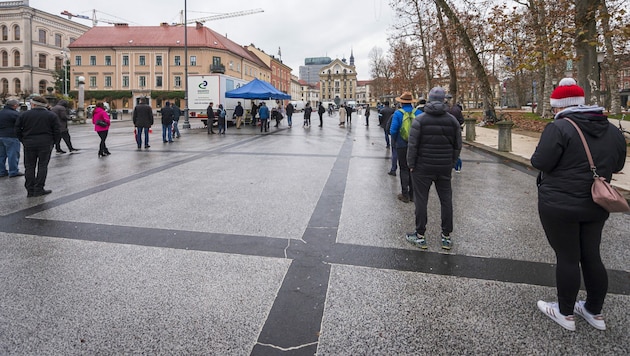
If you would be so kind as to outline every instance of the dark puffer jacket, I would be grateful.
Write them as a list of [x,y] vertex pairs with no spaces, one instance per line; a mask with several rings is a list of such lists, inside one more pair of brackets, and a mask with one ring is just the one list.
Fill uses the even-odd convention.
[[555,121],[546,126],[535,151],[531,158],[532,165],[541,171],[537,178],[539,203],[557,211],[566,213],[567,217],[580,220],[587,219],[599,220],[606,219],[609,214],[602,208],[593,202],[590,190],[593,182],[593,178],[584,148],[578,133],[571,123],[561,117],[569,117],[581,128],[591,151],[598,174],[610,182],[613,173],[623,169],[625,161],[627,148],[622,134],[614,125],[609,122],[603,112],[603,108],[595,106],[582,106],[568,108],[557,115]]
[[424,113],[416,117],[412,124],[409,136],[407,157],[407,161],[409,168],[424,175],[450,176],[455,162],[459,156],[462,146],[461,128],[457,120],[451,114],[447,113],[448,107],[445,103],[439,102],[431,102],[426,105],[424,109]]

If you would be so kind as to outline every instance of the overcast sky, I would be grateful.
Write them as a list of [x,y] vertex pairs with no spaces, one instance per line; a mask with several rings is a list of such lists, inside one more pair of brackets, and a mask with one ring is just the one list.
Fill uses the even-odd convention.
[[[349,58],[352,48],[359,80],[370,79],[368,54],[373,47],[380,47],[385,54],[389,48],[386,38],[393,19],[393,11],[386,0],[215,0],[187,0],[188,20],[215,15],[262,8],[262,13],[205,22],[205,26],[210,28],[241,45],[253,44],[267,53],[277,55],[280,46],[283,62],[292,68],[294,75],[299,75],[299,66],[304,64],[304,58],[311,57]],[[92,10],[97,9],[97,18],[125,22],[131,25],[157,26],[162,22],[179,22],[181,12],[184,8],[184,0],[54,0],[30,0],[30,6],[57,15],[66,10],[72,13],[92,17]],[[92,26],[91,20],[73,18],[73,21]],[[111,26],[99,22],[98,26]]]

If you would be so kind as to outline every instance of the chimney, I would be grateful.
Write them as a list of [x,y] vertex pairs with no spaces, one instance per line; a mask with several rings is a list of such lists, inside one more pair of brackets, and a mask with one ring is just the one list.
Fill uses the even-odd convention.
[[129,23],[115,23],[114,26],[117,27],[129,27],[128,24]]
[[203,23],[199,22],[196,22],[196,29],[198,30],[203,28]]

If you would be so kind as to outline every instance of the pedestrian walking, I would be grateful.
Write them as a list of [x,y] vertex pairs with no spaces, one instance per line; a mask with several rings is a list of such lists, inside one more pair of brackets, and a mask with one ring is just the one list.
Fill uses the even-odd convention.
[[180,132],[178,128],[178,123],[182,113],[179,107],[174,103],[171,106],[171,107],[173,111],[173,118],[172,133],[173,137],[179,138],[181,137]]
[[111,123],[110,117],[104,107],[104,105],[102,102],[98,102],[95,107],[93,113],[92,122],[94,125],[94,129],[100,138],[100,142],[98,154],[98,158],[105,156],[107,156],[111,154],[106,145],[106,140]]
[[174,119],[174,113],[171,106],[170,107],[170,102],[166,101],[165,105],[161,110],[162,136],[164,143],[173,143],[172,136],[172,127]]
[[413,119],[417,116],[417,112],[412,105],[415,101],[410,92],[405,92],[395,100],[402,104],[402,108],[393,112],[390,130],[390,134],[393,142],[395,142],[398,164],[400,171],[401,192],[397,198],[406,204],[413,199],[413,195],[412,182],[409,168],[407,162],[407,155],[408,137]]
[[414,245],[423,249],[428,248],[425,236],[427,221],[427,207],[430,188],[434,184],[440,201],[441,211],[441,245],[443,249],[450,250],[452,246],[453,214],[451,175],[453,165],[459,156],[462,146],[461,128],[456,119],[451,115],[447,113],[448,106],[444,102],[445,92],[441,87],[434,87],[429,93],[429,99],[422,113],[414,119],[409,133],[407,162],[413,181],[413,195],[415,207],[415,231],[406,235],[406,239]]
[[[608,287],[608,275],[599,253],[603,228],[610,213],[593,201],[591,191],[593,176],[582,141],[577,130],[568,120],[572,120],[582,131],[590,149],[597,174],[610,182],[613,173],[621,171],[625,163],[627,147],[621,132],[609,122],[602,106],[585,106],[584,90],[571,78],[564,78],[552,92],[550,102],[555,115],[554,120],[545,127],[531,160],[532,166],[540,170],[537,179],[539,216],[548,241],[556,256],[556,276],[557,302],[538,301],[537,306],[547,316],[564,328],[572,331],[576,328],[574,315],[578,314],[596,329],[605,330],[606,326],[602,310]],[[581,282],[581,271],[586,291],[586,300],[577,300]]]
[[45,189],[45,185],[48,171],[48,165],[54,144],[60,139],[61,135],[59,121],[57,115],[47,109],[48,104],[46,99],[40,96],[36,96],[31,99],[31,109],[20,114],[16,122],[15,127],[16,135],[22,143],[24,147],[25,187],[27,191],[27,197],[35,197],[49,194],[53,191]]
[[25,175],[19,170],[20,148],[21,150],[20,141],[16,135],[15,126],[20,113],[17,110],[20,104],[16,99],[9,99],[2,110],[0,110],[0,177],[17,177]]
[[339,109],[339,119],[340,121],[339,126],[341,127],[345,127],[345,123],[347,115],[346,114],[346,108],[344,104],[342,104]]
[[213,130],[213,126],[215,117],[215,114],[213,106],[213,102],[210,102],[207,108],[207,133],[210,134],[216,134]]
[[142,145],[142,134],[145,138],[144,143],[144,148],[149,148],[149,130],[154,123],[154,118],[152,108],[147,103],[147,98],[141,98],[139,104],[133,109],[132,119],[135,127],[136,135],[137,148],[140,149]]
[[217,114],[218,112],[218,133],[221,134],[225,134],[226,128],[226,116],[227,114],[225,108],[224,110],[223,104],[219,104]]
[[370,110],[369,104],[367,104],[365,110],[365,118],[366,122],[365,126],[369,126],[369,122]]
[[57,104],[51,108],[51,111],[56,114],[60,122],[61,138],[58,142],[55,142],[56,153],[63,154],[67,152],[62,149],[60,143],[62,138],[65,143],[67,147],[69,152],[74,152],[79,150],[74,148],[71,142],[71,137],[69,133],[68,124],[69,119],[68,112],[68,101],[63,99],[59,100]]
[[326,109],[324,107],[322,102],[319,102],[318,108],[318,112],[320,124],[319,127],[323,127],[323,115],[326,111]]
[[241,125],[244,112],[244,110],[242,106],[240,101],[238,101],[236,106],[234,109],[234,116],[236,120],[236,128],[239,129]]
[[303,127],[310,127],[311,123],[311,114],[313,110],[309,102],[305,105],[304,114],[304,122]]
[[258,110],[258,114],[261,122],[261,132],[268,132],[268,121],[270,117],[270,113],[268,107],[267,107],[265,102],[262,102]]
[[287,120],[289,128],[293,127],[292,126],[292,116],[294,112],[295,109],[292,103],[290,102],[289,102],[286,107],[286,110]]

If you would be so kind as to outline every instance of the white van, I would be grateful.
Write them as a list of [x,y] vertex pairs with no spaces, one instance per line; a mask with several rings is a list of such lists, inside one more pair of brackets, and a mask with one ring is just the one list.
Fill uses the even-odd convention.
[[305,107],[306,103],[305,101],[290,101],[290,102],[293,106],[295,111],[298,112],[303,111]]

